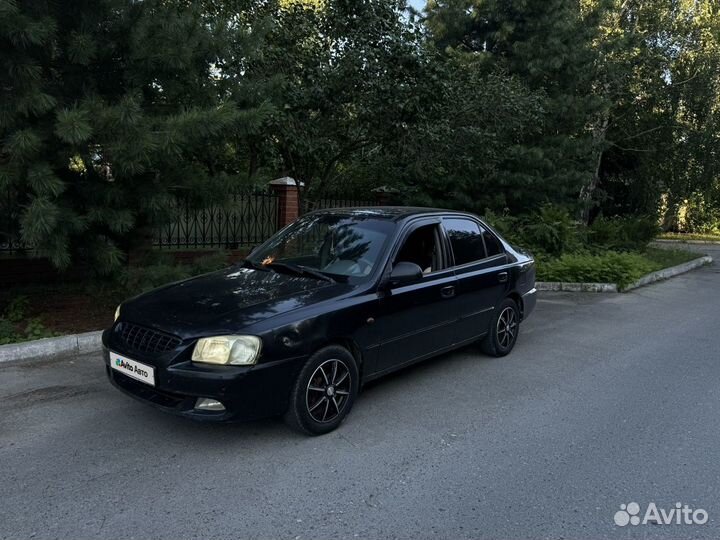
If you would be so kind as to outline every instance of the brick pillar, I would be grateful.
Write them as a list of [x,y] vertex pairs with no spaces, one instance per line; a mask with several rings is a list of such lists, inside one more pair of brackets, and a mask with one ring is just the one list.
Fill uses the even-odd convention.
[[278,196],[278,228],[284,227],[298,218],[300,213],[299,204],[299,197],[298,190],[303,184],[290,177],[283,177],[269,182],[270,187]]
[[386,186],[381,186],[372,190],[375,198],[375,203],[379,206],[387,206],[391,205],[395,202],[398,197],[399,191],[398,189]]

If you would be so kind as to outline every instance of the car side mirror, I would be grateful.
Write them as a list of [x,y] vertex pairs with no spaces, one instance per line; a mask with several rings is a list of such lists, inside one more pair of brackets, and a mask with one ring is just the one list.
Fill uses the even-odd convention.
[[422,278],[423,274],[422,270],[419,265],[411,262],[402,262],[402,261],[395,264],[392,270],[389,281],[391,286],[401,285],[416,281]]

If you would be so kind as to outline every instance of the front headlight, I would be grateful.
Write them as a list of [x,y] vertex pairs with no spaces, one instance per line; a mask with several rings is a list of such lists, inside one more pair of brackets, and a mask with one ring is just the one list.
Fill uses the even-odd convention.
[[252,365],[256,363],[260,351],[261,341],[257,336],[216,336],[215,337],[203,338],[198,341],[195,346],[192,357],[193,362],[223,365]]
[[117,306],[114,316],[114,321],[116,322],[118,319],[120,315],[120,313],[121,305]]

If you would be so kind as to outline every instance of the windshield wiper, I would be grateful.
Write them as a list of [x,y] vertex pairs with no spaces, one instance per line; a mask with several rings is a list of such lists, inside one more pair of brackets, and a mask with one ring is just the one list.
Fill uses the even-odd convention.
[[272,262],[264,265],[264,266],[271,269],[281,269],[288,270],[298,275],[305,275],[333,283],[335,283],[334,279],[318,270],[311,268],[305,266],[279,262]]

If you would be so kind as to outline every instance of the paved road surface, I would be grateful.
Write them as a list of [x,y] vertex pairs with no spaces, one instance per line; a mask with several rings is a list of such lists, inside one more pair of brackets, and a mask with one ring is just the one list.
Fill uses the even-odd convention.
[[[0,367],[0,538],[367,538],[563,538],[720,537],[720,267],[713,266],[624,295],[546,294],[525,326],[513,355],[504,359],[488,359],[471,347],[415,367],[368,386],[341,430],[320,438],[307,438],[288,431],[278,420],[231,426],[202,425],[165,415],[119,394],[106,383],[98,356]],[[706,525],[616,527],[612,517],[623,503],[638,502],[644,510],[650,501],[669,510],[678,501],[709,512]]]

